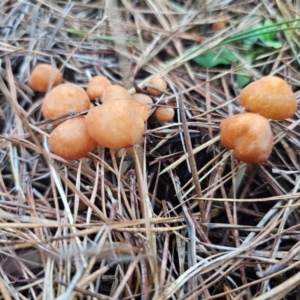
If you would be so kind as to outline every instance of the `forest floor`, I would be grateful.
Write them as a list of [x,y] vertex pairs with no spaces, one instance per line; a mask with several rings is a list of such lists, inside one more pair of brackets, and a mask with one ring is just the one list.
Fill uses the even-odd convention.
[[[0,124],[0,299],[56,299],[60,300],[77,299],[231,299],[300,299],[300,221],[300,157],[299,112],[284,120],[269,120],[274,137],[273,151],[267,161],[251,165],[237,160],[232,152],[221,145],[219,124],[226,118],[246,111],[238,102],[243,87],[269,74],[284,78],[298,99],[300,52],[300,1],[267,0],[263,1],[122,0],[92,1],[46,1],[2,0],[0,12]],[[143,144],[135,147],[132,155],[98,146],[94,152],[79,160],[66,160],[50,152],[47,140],[54,126],[43,119],[40,108],[44,94],[35,92],[27,85],[32,68],[40,63],[49,63],[61,69],[65,81],[86,88],[92,76],[103,74],[115,84],[123,85],[132,94],[136,91],[147,93],[148,81],[155,75],[167,80],[168,87],[161,96],[153,96],[154,106],[169,105],[175,108],[175,119],[166,123],[158,121],[152,113],[147,121]],[[93,105],[102,105],[98,98]]]

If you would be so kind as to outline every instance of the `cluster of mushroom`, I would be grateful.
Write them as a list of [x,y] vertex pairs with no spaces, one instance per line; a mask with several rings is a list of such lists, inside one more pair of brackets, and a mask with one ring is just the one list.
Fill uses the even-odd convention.
[[[73,117],[59,124],[51,133],[49,137],[49,146],[52,152],[66,159],[78,159],[84,157],[90,152],[94,151],[98,144],[104,147],[115,149],[123,148],[132,146],[142,138],[145,128],[145,124],[153,105],[153,101],[151,97],[145,94],[136,94],[131,96],[125,88],[119,85],[113,84],[104,76],[96,76],[91,79],[86,90],[74,84],[68,83],[61,84],[63,78],[62,73],[56,68],[48,64],[40,64],[34,68],[29,79],[29,85],[33,90],[47,93],[42,102],[42,113],[45,119],[52,119],[66,114],[83,112],[80,116]],[[158,77],[154,77],[149,82],[148,93],[152,95],[160,95],[162,91],[167,89],[167,83],[162,79]],[[161,106],[155,109],[154,115],[162,121],[167,122],[173,119],[175,112],[171,113],[168,107]],[[102,105],[94,106],[90,103],[97,98],[101,99]],[[167,116],[161,112],[166,108],[167,110]]]
[[292,117],[297,109],[297,99],[288,85],[283,79],[275,76],[267,76],[250,84],[242,90],[240,97],[240,104],[251,112],[243,113],[228,118],[222,121],[220,125],[220,134],[221,144],[228,149],[232,149],[235,157],[240,160],[247,163],[252,164],[260,163],[266,161],[269,157],[272,151],[273,145],[273,136],[269,122],[266,118],[277,120],[283,120]]

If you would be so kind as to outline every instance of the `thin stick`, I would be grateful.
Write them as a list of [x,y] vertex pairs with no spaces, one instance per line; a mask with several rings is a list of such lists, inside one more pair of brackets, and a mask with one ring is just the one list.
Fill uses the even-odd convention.
[[[190,163],[192,176],[193,180],[193,183],[195,187],[198,200],[201,217],[201,223],[205,223],[206,222],[205,217],[206,219],[205,208],[205,202],[201,199],[202,197],[202,192],[198,177],[197,170],[197,168],[195,158],[193,154],[193,148],[192,146],[187,124],[187,121],[184,108],[183,97],[182,93],[180,93],[181,96],[179,100],[179,107],[182,120],[182,125],[184,133],[184,138],[185,140],[188,153],[188,158]],[[206,232],[206,227],[202,229]]]

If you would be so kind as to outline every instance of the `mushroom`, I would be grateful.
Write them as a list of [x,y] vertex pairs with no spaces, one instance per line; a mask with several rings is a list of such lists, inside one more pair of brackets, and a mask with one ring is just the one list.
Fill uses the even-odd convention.
[[[139,113],[142,117],[145,122],[148,118],[148,108],[139,101],[136,101],[129,93],[125,88],[119,85],[111,85],[104,89],[103,94],[101,99],[103,104],[104,103],[108,103],[106,102],[117,100],[130,101],[131,105],[135,106]],[[149,97],[151,101],[153,100]]]
[[85,120],[85,116],[80,116],[67,120],[57,126],[51,133],[48,141],[50,149],[53,153],[65,159],[70,160],[80,159],[81,158],[87,156],[88,153],[94,151],[97,145],[97,144],[88,134],[86,127]]
[[133,95],[132,98],[133,99],[140,103],[146,107],[148,111],[150,111],[153,105],[153,101],[152,98],[147,95],[141,93],[137,93]]
[[145,121],[147,120],[149,116],[149,112],[148,107],[135,100],[131,98],[129,99],[122,99],[125,101],[129,101],[130,105],[135,107],[135,108],[141,117],[142,117],[143,121]]
[[104,147],[115,149],[128,147],[133,145],[140,139],[144,132],[144,119],[140,114],[136,106],[131,104],[133,100],[123,99],[116,99],[114,100],[105,102],[100,106],[94,108],[89,111],[86,117],[86,127],[89,134],[96,142]]
[[127,99],[131,98],[131,96],[127,90],[123,87],[119,85],[109,85],[111,86],[107,86],[104,90],[101,99],[103,104],[105,102],[117,99]]
[[98,97],[101,97],[103,93],[104,89],[111,85],[112,85],[110,80],[104,76],[99,75],[92,78],[89,83],[86,91],[91,101]]
[[72,112],[80,112],[90,109],[90,101],[88,96],[84,89],[74,84],[66,83],[67,84],[62,84],[52,89],[46,96],[43,100],[41,109],[43,115],[45,119],[53,118],[60,115]]
[[169,122],[173,119],[175,115],[175,111],[173,107],[165,106],[161,106],[157,107],[154,113],[154,116],[160,121],[165,122]]
[[155,76],[151,78],[147,84],[152,85],[147,87],[148,93],[155,96],[159,96],[163,93],[161,92],[167,89],[167,82],[163,79],[157,76]]
[[60,84],[63,78],[62,74],[59,69],[49,64],[39,64],[33,69],[29,78],[29,86],[35,91],[42,92],[46,92],[52,88],[52,87],[57,85]]
[[240,104],[248,110],[252,112],[258,113],[268,118],[276,120],[282,120],[291,117],[295,112],[297,108],[297,102],[296,98],[287,83],[282,79],[278,77],[274,76],[267,76],[250,84],[243,89],[240,95]]
[[273,145],[273,135],[268,120],[262,116],[252,113],[243,113],[228,118],[222,121],[220,125],[220,137],[221,143],[225,148],[234,150],[234,156],[238,159],[249,164],[254,164],[263,162],[267,160],[271,153]]
[[227,22],[225,21],[217,21],[213,23],[212,26],[212,30],[217,31],[218,31],[222,30],[226,28]]

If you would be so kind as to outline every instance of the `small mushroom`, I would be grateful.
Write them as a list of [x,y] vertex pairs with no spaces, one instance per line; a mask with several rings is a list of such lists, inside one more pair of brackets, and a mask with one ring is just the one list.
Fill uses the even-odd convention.
[[123,148],[131,146],[137,142],[140,139],[144,132],[144,120],[136,106],[131,104],[133,100],[125,99],[116,99],[114,100],[105,102],[105,103],[90,110],[86,117],[86,127],[89,134],[96,142],[104,147],[115,149]]
[[278,77],[274,76],[267,76],[250,84],[243,89],[240,95],[240,104],[248,110],[252,112],[258,113],[267,118],[278,120],[282,120],[291,117],[295,112],[297,108],[297,101],[295,96],[290,88],[286,82],[282,79]]
[[67,120],[57,126],[51,133],[48,141],[50,149],[53,153],[65,159],[70,160],[80,159],[81,158],[87,156],[88,153],[94,151],[97,145],[97,144],[88,134],[86,129],[85,118],[84,116],[80,116]]
[[57,85],[60,84],[63,78],[62,74],[59,69],[49,64],[38,64],[32,71],[29,80],[29,86],[35,91],[42,92],[46,92],[52,88],[52,87]]
[[225,21],[217,21],[213,23],[212,26],[212,30],[217,31],[218,31],[222,30],[226,28],[227,22]]
[[153,101],[152,98],[147,95],[141,93],[137,93],[133,95],[132,98],[133,99],[140,103],[146,107],[148,111],[150,111],[153,105]]
[[131,98],[131,96],[127,90],[123,87],[119,85],[109,85],[111,86],[107,86],[104,90],[101,99],[103,104],[104,103],[112,100],[119,99],[127,99]]
[[41,109],[43,115],[45,119],[53,118],[58,116],[64,114],[72,112],[81,112],[90,109],[90,101],[88,96],[84,89],[74,84],[67,83],[59,85],[51,90],[46,96],[43,100]]
[[147,107],[139,102],[131,98],[129,99],[124,99],[124,101],[128,101],[132,104],[129,105],[136,107],[135,108],[138,112],[141,117],[142,117],[143,121],[145,121],[147,120],[149,116],[149,112],[148,107]]
[[102,97],[102,96],[104,89],[111,85],[112,85],[110,80],[104,76],[99,75],[92,78],[89,83],[86,91],[91,101],[98,97]]
[[254,164],[263,162],[267,160],[272,152],[273,142],[273,135],[268,120],[262,116],[252,113],[243,113],[228,118],[222,121],[220,125],[220,137],[221,143],[225,148],[234,150],[234,156],[238,159],[249,164]]
[[155,76],[151,78],[148,83],[149,85],[153,86],[153,88],[149,86],[147,88],[149,94],[156,96],[159,96],[163,93],[161,92],[167,89],[167,83],[165,80],[160,77],[156,76]]
[[175,111],[173,107],[165,106],[161,106],[157,107],[154,113],[154,115],[159,121],[164,122],[169,122],[173,119],[175,115]]

